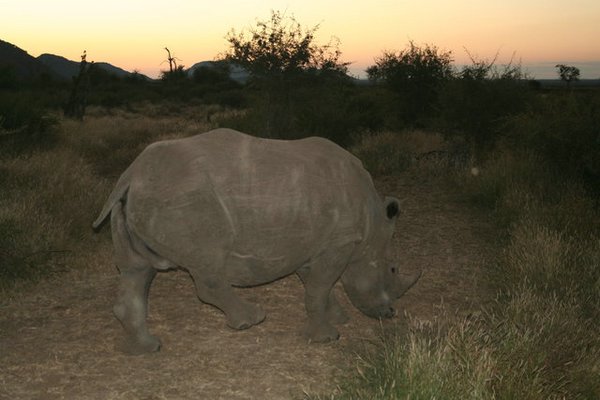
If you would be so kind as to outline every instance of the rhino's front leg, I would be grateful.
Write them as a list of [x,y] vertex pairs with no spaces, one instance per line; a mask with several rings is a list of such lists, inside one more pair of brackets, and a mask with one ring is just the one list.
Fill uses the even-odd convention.
[[338,322],[347,319],[346,315],[337,302],[332,291],[334,285],[341,275],[353,248],[350,244],[343,248],[328,251],[318,257],[297,272],[305,284],[305,305],[308,316],[308,322],[305,332],[306,337],[312,342],[325,342],[339,339],[339,332],[330,322]]
[[332,288],[328,301],[328,307],[327,312],[329,320],[334,324],[344,324],[349,321],[349,317],[344,309],[339,303],[334,293],[334,291]]
[[[348,322],[349,318],[346,312],[343,308],[339,303],[336,297],[333,289],[331,289],[329,293],[329,297],[327,303],[327,307],[326,312],[328,321],[334,324],[343,324]],[[297,274],[303,283],[306,285],[306,283],[310,269],[307,267],[303,267],[297,271]]]

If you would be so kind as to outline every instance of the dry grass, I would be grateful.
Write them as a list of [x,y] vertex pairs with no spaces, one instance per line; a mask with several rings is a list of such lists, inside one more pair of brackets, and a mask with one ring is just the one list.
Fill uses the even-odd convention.
[[13,239],[11,243],[3,242],[6,247],[4,254],[2,279],[0,283],[0,287],[9,286],[15,278],[26,278],[39,277],[63,268],[67,258],[78,252],[86,251],[82,248],[83,238],[90,235],[89,222],[89,211],[101,206],[101,196],[108,187],[107,182],[95,176],[90,166],[81,157],[65,148],[50,152],[36,152],[25,158],[18,158],[0,161],[1,167],[6,174],[3,206],[0,210],[0,219],[3,225],[5,235]]
[[[194,133],[203,127],[195,121],[179,121],[179,130],[170,130],[176,121],[167,116],[153,118],[119,114],[111,117],[100,113],[81,123],[64,121],[60,132],[62,145],[53,150],[36,152],[26,159],[1,160],[1,167],[9,172],[10,191],[2,194],[7,201],[2,217],[9,217],[24,230],[14,245],[20,249],[67,249],[69,255],[49,265],[39,258],[37,266],[43,270],[59,268],[69,271],[33,285],[7,289],[0,301],[0,362],[4,373],[0,374],[0,398],[162,399],[179,398],[295,398],[303,393],[332,392],[338,376],[352,364],[347,355],[364,339],[376,337],[381,325],[352,309],[344,296],[340,298],[352,317],[351,323],[340,327],[342,341],[327,345],[308,345],[298,333],[305,321],[302,286],[295,277],[257,288],[239,291],[250,300],[260,302],[268,312],[267,321],[243,333],[227,329],[221,312],[196,300],[191,279],[183,272],[159,274],[150,292],[149,329],[163,339],[164,348],[160,353],[141,357],[125,357],[115,349],[123,335],[121,328],[110,312],[117,284],[117,275],[112,265],[108,230],[93,236],[89,227],[120,172],[111,162],[123,163],[127,157],[134,157],[138,145],[129,135],[143,141]],[[394,253],[400,268],[408,273],[417,269],[425,270],[424,278],[400,301],[401,308],[424,319],[432,318],[440,302],[463,315],[480,303],[479,292],[474,289],[483,250],[478,230],[483,222],[463,210],[454,197],[433,181],[425,183],[409,173],[378,182],[381,192],[405,199]],[[112,159],[112,146],[127,148],[120,157]],[[426,365],[415,358],[411,365]],[[394,325],[386,321],[385,330]]]
[[[109,113],[101,109],[92,109],[89,116],[82,122],[63,119],[56,133],[54,147],[34,150],[19,156],[6,155],[0,158],[1,183],[4,190],[0,193],[2,204],[0,211],[0,260],[2,267],[0,274],[0,288],[5,289],[20,279],[36,279],[65,268],[68,258],[90,250],[85,243],[95,243],[91,236],[90,225],[95,213],[99,211],[115,180],[146,145],[157,140],[187,136],[206,131],[214,127],[212,123],[205,121],[207,113],[225,112],[219,109],[190,109],[182,111],[188,118],[172,115],[164,116],[137,114],[114,110]],[[144,110],[149,114],[157,112],[153,107],[145,106]]]
[[351,147],[350,151],[363,161],[366,168],[375,176],[382,176],[398,174],[410,169],[412,173],[422,178],[444,175],[467,169],[472,163],[467,146],[461,142],[450,143],[444,139],[442,135],[437,133],[414,130],[401,132],[384,132],[372,134],[364,134],[358,138],[355,145]]
[[568,179],[536,154],[503,151],[484,164],[479,175],[459,177],[457,184],[489,215],[493,215],[501,228],[495,241],[504,247],[502,253],[485,267],[486,284],[497,293],[497,298],[470,317],[463,319],[440,318],[425,325],[413,322],[408,328],[408,333],[385,336],[368,351],[359,353],[356,371],[343,381],[335,395],[322,398],[343,399],[366,398],[383,399],[428,398],[465,399],[593,399],[600,398],[600,258],[600,215],[592,200],[587,197],[579,184]]
[[340,388],[340,399],[410,399],[414,398],[431,399],[437,398],[458,399],[485,399],[494,398],[489,383],[494,377],[497,366],[490,347],[483,344],[480,336],[479,319],[473,318],[457,319],[441,312],[434,320],[424,322],[414,319],[410,321],[407,332],[396,331],[389,334],[383,334],[373,348],[368,348],[358,353],[356,364],[356,375],[350,380],[343,382]]
[[[109,312],[116,282],[111,268],[109,234],[92,235],[90,225],[119,174],[148,142],[191,135],[216,127],[204,110],[187,109],[185,118],[147,107],[144,115],[120,111],[109,115],[98,109],[85,122],[62,121],[56,148],[34,151],[26,157],[1,158],[2,185],[0,217],[4,291],[1,346],[7,373],[0,377],[0,396],[62,398],[66,397],[123,399],[146,398],[284,398],[306,393],[331,393],[332,398],[447,398],[451,399],[528,398],[594,398],[600,394],[600,342],[597,334],[600,304],[598,213],[576,183],[560,181],[557,174],[548,174],[545,163],[534,155],[501,154],[484,165],[479,176],[467,176],[469,165],[454,165],[445,158],[418,158],[423,154],[452,151],[439,135],[418,132],[386,133],[362,139],[353,150],[375,174],[389,175],[379,182],[382,192],[404,199],[395,255],[402,269],[426,268],[422,282],[402,299],[403,307],[414,316],[404,326],[385,325],[380,340],[372,340],[352,361],[341,354],[382,329],[377,323],[352,312],[354,322],[342,328],[343,341],[327,347],[308,347],[297,334],[303,324],[302,287],[294,278],[243,293],[251,300],[260,300],[271,314],[265,323],[243,334],[226,329],[219,311],[197,304],[190,281],[186,274],[161,274],[151,293],[150,325],[163,339],[166,349],[158,355],[129,359],[115,352],[114,345],[123,334]],[[490,208],[505,229],[504,251],[490,264],[474,216],[453,209],[459,198],[443,189],[456,176],[475,201]],[[20,278],[39,278],[67,269],[69,274],[37,284],[33,296],[29,287],[7,288]],[[484,287],[494,287],[499,297],[482,309]],[[489,282],[478,274],[487,258]],[[334,382],[331,377],[352,370],[352,375]],[[442,301],[453,311],[443,312],[434,306]]]

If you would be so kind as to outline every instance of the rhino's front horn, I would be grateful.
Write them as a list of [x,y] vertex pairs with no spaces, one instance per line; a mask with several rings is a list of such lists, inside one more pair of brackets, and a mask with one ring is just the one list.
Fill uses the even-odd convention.
[[422,271],[418,271],[408,276],[398,276],[394,292],[396,298],[400,297],[414,285],[420,278],[422,274]]

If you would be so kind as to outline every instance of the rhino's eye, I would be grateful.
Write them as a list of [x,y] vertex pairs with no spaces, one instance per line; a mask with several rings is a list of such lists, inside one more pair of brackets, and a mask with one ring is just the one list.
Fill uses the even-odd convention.
[[396,269],[397,268],[393,267],[392,266],[391,271],[394,275],[396,273]]

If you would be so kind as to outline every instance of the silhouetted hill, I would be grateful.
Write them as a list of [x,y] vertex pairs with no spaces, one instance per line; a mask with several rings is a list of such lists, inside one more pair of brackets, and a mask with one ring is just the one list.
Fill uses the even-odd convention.
[[[0,72],[4,75],[9,74],[18,80],[28,80],[37,78],[43,75],[62,80],[70,80],[79,73],[79,61],[71,61],[61,56],[50,54],[43,54],[36,58],[30,55],[24,50],[8,42],[0,40]],[[94,62],[96,67],[116,76],[122,78],[133,74],[125,70],[105,62]],[[150,80],[147,76],[141,75],[144,78]]]
[[[249,78],[249,74],[246,70],[239,66],[235,65],[229,65],[229,78],[241,84],[245,84]],[[195,64],[187,70],[187,74],[191,77],[194,71],[198,68],[209,68],[209,69],[218,67],[219,61],[202,61]]]
[[54,71],[57,75],[63,79],[70,79],[78,74],[79,70],[79,62],[72,61],[60,56],[49,54],[42,54],[36,59],[50,69]]
[[26,80],[36,78],[44,74],[47,74],[53,76],[53,72],[38,60],[22,49],[8,42],[0,40],[0,68],[4,69],[3,73],[13,73],[18,80]]
[[[69,60],[61,56],[50,54],[43,54],[38,57],[39,61],[46,66],[63,79],[70,79],[78,74],[80,63],[76,61]],[[132,75],[132,73],[120,68],[105,62],[95,62],[94,65],[99,68],[107,72],[120,78]],[[146,79],[150,78],[144,76]]]
[[[132,72],[127,71],[121,68],[105,62],[96,62],[95,65],[111,74],[115,75],[121,78],[132,75]],[[145,77],[144,75],[140,74],[141,75]],[[145,78],[149,79],[148,77]]]

